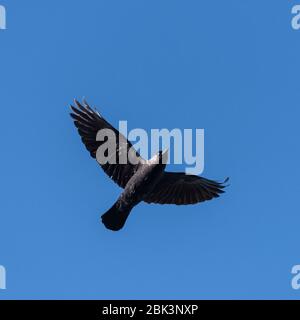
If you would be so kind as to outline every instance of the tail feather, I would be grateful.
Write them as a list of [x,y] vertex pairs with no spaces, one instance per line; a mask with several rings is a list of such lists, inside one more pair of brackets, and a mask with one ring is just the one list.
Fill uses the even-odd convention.
[[116,202],[108,211],[101,216],[102,222],[105,226],[106,228],[111,230],[114,231],[118,231],[123,228],[124,225],[129,215],[132,208],[125,209],[121,210],[119,209],[118,202]]

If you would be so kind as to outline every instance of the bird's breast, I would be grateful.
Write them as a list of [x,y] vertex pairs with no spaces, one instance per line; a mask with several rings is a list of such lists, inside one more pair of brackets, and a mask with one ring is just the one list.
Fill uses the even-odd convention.
[[156,185],[162,177],[163,172],[159,167],[151,165],[153,166],[146,166],[137,171],[128,182],[126,186],[122,195],[125,201],[128,202],[132,201],[133,202],[137,202],[142,201],[142,199],[154,189]]

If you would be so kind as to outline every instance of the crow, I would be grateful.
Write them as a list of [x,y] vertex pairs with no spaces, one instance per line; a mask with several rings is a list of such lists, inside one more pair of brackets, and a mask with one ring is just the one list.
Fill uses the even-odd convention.
[[[74,99],[76,107],[71,105],[72,112],[70,114],[78,131],[82,141],[92,157],[97,160],[96,154],[98,149],[104,142],[96,139],[97,133],[102,129],[108,129],[112,130],[116,138],[116,163],[111,163],[108,161],[104,163],[98,161],[105,173],[124,190],[114,204],[107,212],[102,215],[102,221],[106,228],[115,231],[122,229],[132,209],[139,203],[143,201],[147,203],[167,204],[184,205],[193,204],[216,198],[222,193],[228,178],[221,183],[194,175],[188,175],[183,172],[169,172],[165,171],[166,164],[168,157],[168,150],[160,151],[149,160],[143,159],[128,140],[117,130],[99,114],[97,110],[93,110],[85,100],[81,103]],[[118,160],[125,156],[130,161],[122,162]]]

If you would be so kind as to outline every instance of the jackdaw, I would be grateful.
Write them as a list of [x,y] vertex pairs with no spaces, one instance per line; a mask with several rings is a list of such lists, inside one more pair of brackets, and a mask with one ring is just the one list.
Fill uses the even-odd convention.
[[[84,100],[82,104],[74,100],[77,107],[71,106],[72,111],[71,115],[77,128],[82,141],[92,157],[97,160],[106,174],[116,183],[124,189],[115,203],[101,218],[106,228],[115,231],[122,229],[133,207],[142,201],[148,203],[167,204],[184,205],[193,204],[216,198],[222,193],[228,178],[221,183],[194,175],[188,175],[183,172],[166,172],[165,169],[168,156],[168,150],[160,151],[149,160],[143,159],[128,140],[99,114],[98,111],[94,110]],[[116,161],[111,163],[108,160],[105,164],[96,157],[98,148],[108,141],[96,141],[97,133],[102,129],[108,129],[114,132],[116,140],[116,149],[115,151]],[[128,161],[119,161],[125,157]]]

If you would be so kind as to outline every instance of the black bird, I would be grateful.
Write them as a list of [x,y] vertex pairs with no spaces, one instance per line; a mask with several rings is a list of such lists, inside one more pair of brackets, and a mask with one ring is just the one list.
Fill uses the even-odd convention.
[[[114,231],[120,230],[124,225],[131,211],[139,202],[143,201],[147,203],[170,204],[182,205],[193,204],[219,197],[219,194],[223,193],[224,184],[228,179],[221,183],[201,177],[178,172],[166,172],[165,169],[168,155],[167,151],[161,151],[149,160],[144,160],[133,147],[131,143],[100,115],[97,111],[92,109],[84,100],[82,104],[75,100],[76,108],[71,105],[72,112],[71,115],[77,128],[83,142],[92,157],[96,159],[97,150],[104,142],[96,141],[96,136],[99,130],[104,129],[110,129],[115,133],[117,145],[116,156],[117,154],[117,160],[115,164],[107,163],[99,163],[107,175],[115,182],[124,189],[120,196],[113,206],[102,216],[102,221],[107,228]],[[129,161],[125,164],[118,161],[122,156],[135,161]]]

